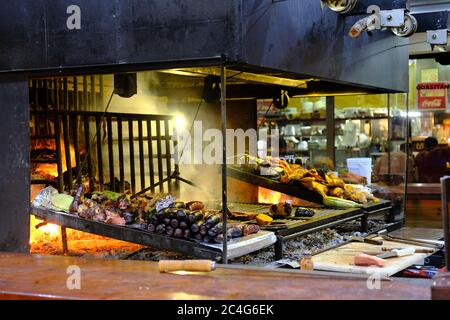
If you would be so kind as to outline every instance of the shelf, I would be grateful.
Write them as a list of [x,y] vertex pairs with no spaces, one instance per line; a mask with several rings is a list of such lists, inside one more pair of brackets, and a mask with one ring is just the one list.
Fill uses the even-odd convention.
[[242,170],[229,166],[227,169],[227,174],[228,176],[239,180],[245,182],[272,190],[280,192],[284,194],[303,199],[308,201],[320,204],[324,203],[323,202],[323,198],[318,193],[302,188],[293,186],[271,179]]
[[[284,121],[292,123],[293,122],[326,122],[327,118],[319,118],[313,119],[315,118],[297,119],[293,119],[281,118],[279,119],[269,119],[272,121]],[[335,122],[341,121],[352,120],[379,120],[388,119],[388,116],[382,116],[378,117],[361,117],[341,118],[335,118]]]

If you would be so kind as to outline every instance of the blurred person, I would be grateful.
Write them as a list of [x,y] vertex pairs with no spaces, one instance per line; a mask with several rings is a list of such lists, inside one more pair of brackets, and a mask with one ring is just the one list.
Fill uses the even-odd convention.
[[[395,151],[390,153],[390,155],[387,153],[382,155],[376,162],[373,169],[373,174],[377,179],[379,181],[385,182],[389,182],[394,181],[400,183],[405,181],[404,177],[406,173],[406,161],[408,161],[408,177],[407,182],[414,182],[415,163],[412,154],[411,149],[411,145],[409,145],[409,154],[407,157],[406,150],[407,144],[403,143],[400,147],[400,151]],[[389,157],[390,159],[390,169],[389,166]]]
[[433,137],[429,137],[425,139],[424,148],[416,157],[415,161],[417,169],[418,177],[418,182],[423,183],[440,183],[440,178],[446,174],[447,162],[450,162],[450,150],[448,146],[442,147],[438,147],[438,140]]

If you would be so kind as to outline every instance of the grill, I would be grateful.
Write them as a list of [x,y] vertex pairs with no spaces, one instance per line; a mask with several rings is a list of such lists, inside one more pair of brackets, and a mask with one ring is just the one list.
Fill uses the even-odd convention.
[[[199,67],[207,75],[221,76],[221,83],[220,122],[219,126],[224,134],[227,123],[227,99],[272,98],[282,90],[287,90],[290,95],[327,94],[357,92],[394,92],[407,90],[408,54],[407,41],[382,32],[355,42],[346,36],[348,28],[361,17],[339,15],[329,10],[322,10],[318,1],[214,0],[159,1],[155,0],[98,3],[82,0],[77,3],[83,13],[82,30],[68,30],[61,14],[67,11],[66,4],[42,0],[5,4],[0,55],[0,96],[5,112],[0,121],[2,150],[5,155],[0,161],[0,168],[4,174],[0,177],[1,201],[4,205],[1,215],[0,250],[28,252],[29,234],[29,209],[30,164],[57,164],[55,179],[33,179],[32,183],[52,183],[61,190],[70,188],[81,174],[72,171],[73,166],[86,173],[88,186],[94,189],[109,188],[120,191],[128,187],[137,192],[143,188],[176,189],[172,184],[183,180],[167,156],[166,124],[171,118],[113,113],[103,114],[103,110],[87,111],[84,106],[103,106],[102,78],[94,75],[151,70],[170,70],[179,73],[186,67],[188,76],[197,75]],[[63,142],[55,144],[55,159],[29,159],[30,139],[28,124],[30,117],[38,130],[32,133],[33,141],[43,137]],[[98,140],[85,139],[100,128],[106,128],[107,150],[100,150]],[[152,152],[157,156],[152,172],[143,148],[151,141],[157,144]],[[105,159],[121,159],[119,168],[99,165]],[[369,1],[387,9],[392,8],[392,0]],[[222,166],[222,190],[227,188],[227,168]],[[158,132],[149,136],[146,132],[149,123]],[[76,151],[73,158],[66,148],[67,141]],[[120,144],[115,145],[116,132],[123,135]],[[222,206],[226,210],[227,194],[223,191]],[[139,155],[127,161],[126,151]],[[224,243],[223,261],[227,262],[227,247]],[[135,126],[136,130],[131,136],[129,128]],[[163,88],[171,95],[174,88]],[[96,12],[94,17],[83,12]],[[390,70],[388,82],[385,70]],[[87,167],[78,166],[86,161]],[[52,20],[44,17],[61,17]],[[129,144],[126,149],[126,136]]]

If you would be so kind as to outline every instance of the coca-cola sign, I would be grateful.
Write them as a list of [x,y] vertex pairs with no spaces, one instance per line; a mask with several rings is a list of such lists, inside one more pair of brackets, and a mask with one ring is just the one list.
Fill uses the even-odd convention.
[[429,83],[419,83],[417,87],[418,91],[418,110],[427,111],[443,111],[447,110],[448,100],[449,83],[445,82],[431,82]]

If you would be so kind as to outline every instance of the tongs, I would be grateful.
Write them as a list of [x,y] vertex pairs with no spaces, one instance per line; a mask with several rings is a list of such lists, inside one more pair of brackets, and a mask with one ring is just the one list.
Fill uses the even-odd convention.
[[429,247],[437,249],[441,249],[444,247],[443,246],[439,244],[421,240],[410,239],[397,237],[386,235],[380,234],[380,235],[384,240],[389,241],[410,244],[425,247]]

